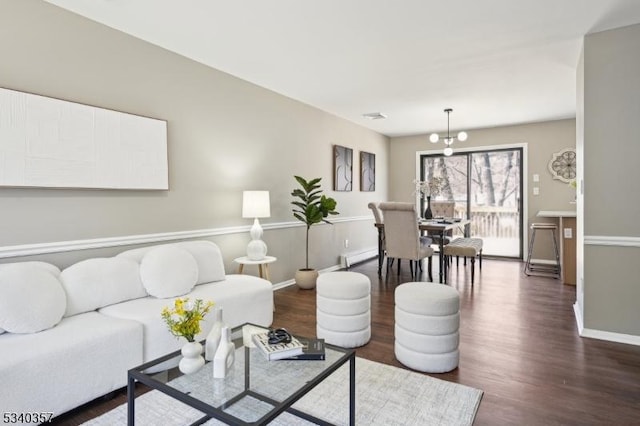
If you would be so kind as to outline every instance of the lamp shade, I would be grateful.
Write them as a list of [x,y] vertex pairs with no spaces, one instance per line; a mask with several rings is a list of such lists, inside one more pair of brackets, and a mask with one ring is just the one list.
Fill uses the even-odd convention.
[[242,218],[257,218],[270,217],[270,206],[269,191],[243,191],[243,197]]

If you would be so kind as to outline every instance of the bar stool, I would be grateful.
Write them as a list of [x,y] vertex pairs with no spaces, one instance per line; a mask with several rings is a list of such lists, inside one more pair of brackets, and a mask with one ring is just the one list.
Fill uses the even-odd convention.
[[[560,260],[560,256],[556,237],[557,225],[550,223],[533,223],[531,226],[531,236],[526,264],[525,265],[524,273],[528,276],[535,275],[543,275],[545,276],[552,275],[559,279],[561,272]],[[536,233],[538,231],[550,231],[553,243],[555,258],[555,264],[532,263],[531,260]]]

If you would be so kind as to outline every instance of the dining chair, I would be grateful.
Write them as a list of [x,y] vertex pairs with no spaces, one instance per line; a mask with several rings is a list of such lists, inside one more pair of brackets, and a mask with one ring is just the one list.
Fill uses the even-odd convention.
[[432,201],[431,206],[432,212],[434,217],[450,218],[454,217],[455,211],[455,201]]
[[[384,225],[382,214],[379,208],[379,202],[368,202],[368,208],[372,210],[376,227],[379,233],[379,241],[380,247],[377,249],[380,254],[378,273],[380,274],[380,270],[386,256],[385,237],[384,229],[383,225]],[[393,264],[393,259],[388,260]]]
[[[433,217],[438,218],[453,218],[455,214],[455,201],[432,201],[431,206]],[[430,231],[427,231],[427,235],[434,241],[434,244],[439,244],[440,236],[439,234],[435,234]],[[450,229],[446,234],[443,241],[443,245],[449,244],[452,240],[453,233]]]
[[379,209],[379,203],[373,202],[369,202],[368,204],[368,208],[371,209],[373,214],[374,218],[376,224],[383,224],[382,214]]
[[418,276],[418,266],[421,270],[421,260],[428,257],[428,269],[429,279],[432,280],[432,257],[434,250],[429,246],[433,243],[430,237],[421,237],[418,225],[419,217],[414,203],[398,202],[383,202],[378,206],[382,213],[385,231],[385,245],[387,256],[387,276],[388,274],[390,265],[389,260],[391,258],[397,259],[397,273],[400,274],[400,267],[401,259],[405,259],[409,260],[410,269],[412,277]]

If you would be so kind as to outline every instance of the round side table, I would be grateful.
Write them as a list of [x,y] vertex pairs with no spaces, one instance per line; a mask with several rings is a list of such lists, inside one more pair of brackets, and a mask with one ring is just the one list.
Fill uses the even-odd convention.
[[278,258],[271,256],[266,256],[262,259],[258,260],[252,260],[247,257],[248,256],[239,257],[233,260],[238,264],[238,274],[242,274],[244,270],[244,265],[258,265],[259,276],[270,281],[269,269],[268,268],[269,264],[275,262]]

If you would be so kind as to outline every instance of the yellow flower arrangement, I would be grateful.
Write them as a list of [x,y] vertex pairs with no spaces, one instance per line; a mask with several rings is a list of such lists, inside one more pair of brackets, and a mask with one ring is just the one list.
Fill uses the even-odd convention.
[[200,322],[215,304],[211,301],[204,302],[201,298],[191,302],[188,298],[179,298],[175,300],[173,310],[165,306],[162,311],[161,316],[167,325],[170,331],[174,336],[186,338],[188,342],[194,342],[195,336],[201,332]]

